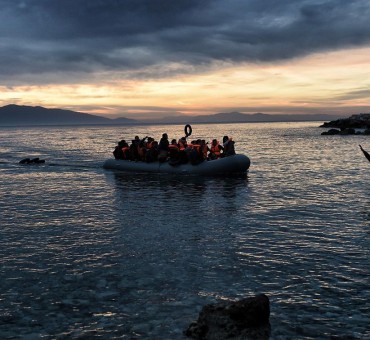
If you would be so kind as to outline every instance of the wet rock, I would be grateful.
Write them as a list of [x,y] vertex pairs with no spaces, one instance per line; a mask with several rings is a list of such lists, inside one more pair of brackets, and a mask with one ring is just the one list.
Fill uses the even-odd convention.
[[353,128],[344,128],[346,129],[341,129],[340,133],[338,134],[345,135],[351,135],[356,134],[356,130]]
[[247,298],[234,302],[212,304],[204,306],[200,313],[197,321],[192,323],[184,333],[187,336],[196,339],[212,340],[225,339],[268,339],[270,335],[270,326],[269,319],[270,311],[269,300],[266,295],[263,294]]
[[340,130],[336,129],[331,129],[327,131],[321,133],[321,135],[335,135],[340,133]]
[[19,161],[19,164],[41,164],[45,163],[45,160],[42,160],[37,157],[38,158],[32,158],[34,159],[29,158],[21,159],[23,160]]

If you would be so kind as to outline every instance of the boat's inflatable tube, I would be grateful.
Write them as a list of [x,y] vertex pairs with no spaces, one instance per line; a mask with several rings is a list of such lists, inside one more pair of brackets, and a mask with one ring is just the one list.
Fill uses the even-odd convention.
[[107,169],[119,170],[128,172],[143,173],[153,173],[196,174],[211,176],[213,175],[232,174],[241,174],[246,172],[250,166],[250,159],[244,155],[239,154],[209,161],[204,161],[198,165],[184,164],[173,166],[166,162],[162,163],[156,162],[151,163],[122,160],[109,159],[105,161],[103,167]]

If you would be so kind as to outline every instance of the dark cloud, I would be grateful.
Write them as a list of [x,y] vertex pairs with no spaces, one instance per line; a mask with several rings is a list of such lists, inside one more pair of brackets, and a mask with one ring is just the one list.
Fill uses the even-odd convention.
[[55,81],[70,81],[87,79],[97,71],[113,70],[129,77],[162,77],[178,73],[197,72],[221,62],[267,62],[303,56],[315,52],[370,44],[370,3],[366,0],[349,1],[345,0],[248,0],[94,0],[0,0],[0,78],[4,84],[18,80],[52,81],[50,74],[55,74]]
[[351,91],[349,91],[337,97],[334,98],[339,101],[344,101],[362,99],[366,99],[370,98],[370,89],[366,88],[367,89],[359,89]]

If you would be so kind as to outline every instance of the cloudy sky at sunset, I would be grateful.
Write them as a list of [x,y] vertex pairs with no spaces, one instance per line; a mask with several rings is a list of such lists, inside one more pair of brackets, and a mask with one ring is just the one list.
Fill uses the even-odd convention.
[[64,108],[94,114],[142,118],[186,114],[208,114],[233,111],[248,113],[316,113],[349,114],[370,111],[370,0],[107,0],[0,0],[0,106],[13,104]]

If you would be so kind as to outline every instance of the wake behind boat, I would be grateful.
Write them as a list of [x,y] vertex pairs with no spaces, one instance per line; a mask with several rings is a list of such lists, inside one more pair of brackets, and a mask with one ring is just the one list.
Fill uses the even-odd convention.
[[192,127],[188,124],[184,128],[185,136],[178,140],[172,139],[170,144],[167,133],[163,133],[159,144],[154,138],[147,136],[141,139],[137,136],[133,139],[130,146],[124,139],[120,141],[113,152],[114,158],[106,160],[103,166],[104,168],[138,173],[150,173],[197,174],[204,175],[241,174],[246,172],[250,166],[250,160],[247,156],[235,153],[234,142],[230,137],[224,135],[222,145],[215,139],[208,143],[203,139],[196,139],[188,143],[187,139],[192,133]]

